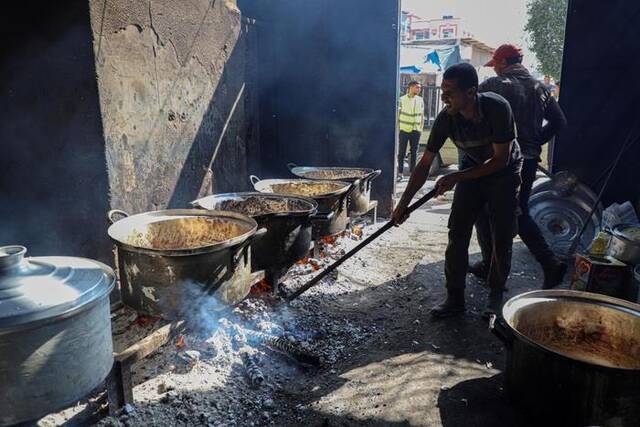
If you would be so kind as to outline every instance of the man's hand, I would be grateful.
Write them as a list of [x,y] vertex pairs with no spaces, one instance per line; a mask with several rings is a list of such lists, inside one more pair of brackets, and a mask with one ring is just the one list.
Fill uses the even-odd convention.
[[437,188],[436,196],[441,195],[450,190],[460,181],[458,173],[451,173],[440,178],[436,183],[436,190]]
[[409,216],[407,213],[407,206],[401,203],[395,208],[395,209],[392,214],[392,218],[391,219],[392,223],[396,226],[398,226],[406,221],[406,220]]

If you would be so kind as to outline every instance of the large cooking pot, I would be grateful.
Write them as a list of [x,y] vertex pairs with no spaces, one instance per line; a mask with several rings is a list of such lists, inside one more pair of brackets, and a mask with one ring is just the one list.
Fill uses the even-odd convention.
[[265,235],[252,245],[252,266],[254,270],[265,270],[267,280],[273,285],[277,285],[282,276],[297,261],[308,255],[311,246],[312,234],[312,225],[311,220],[316,213],[318,205],[313,199],[301,197],[255,192],[243,192],[211,195],[191,202],[195,207],[211,210],[233,211],[252,217],[257,223],[259,227],[267,229]]
[[[569,250],[584,224],[587,224],[577,247],[578,251],[586,251],[600,228],[602,213],[602,204],[597,203],[597,195],[588,187],[578,181],[575,176],[566,172],[560,172],[550,179],[546,178],[536,181],[529,200],[529,213],[540,229],[545,239],[556,256],[566,259],[572,258],[574,254],[569,254]],[[593,215],[588,217],[594,205],[596,206]]]
[[357,217],[367,213],[370,209],[370,205],[371,185],[373,180],[380,175],[382,171],[365,168],[327,167],[320,167],[298,166],[293,163],[289,163],[288,167],[292,174],[303,179],[316,180],[342,181],[352,183],[354,188],[349,197],[348,206],[348,215]]
[[321,181],[298,179],[269,179],[263,180],[251,174],[250,180],[256,191],[263,193],[271,193],[307,197],[311,198],[318,204],[317,213],[317,219],[313,219],[313,238],[318,239],[324,237],[337,235],[345,230],[349,222],[347,200],[356,187],[348,182],[338,181]]
[[640,224],[623,224],[615,226],[610,232],[611,238],[608,249],[609,254],[619,260],[631,265],[636,265],[640,264]]
[[19,246],[2,246],[0,250],[0,425],[10,425],[36,419],[71,405],[91,392],[106,378],[113,364],[109,295],[115,284],[114,272],[104,264],[84,258],[62,257],[37,257],[25,258],[26,248]]
[[[211,308],[215,302],[221,307],[239,302],[247,295],[252,284],[259,280],[259,273],[251,273],[250,245],[264,230],[257,233],[257,223],[252,218],[233,212],[205,211],[198,209],[175,209],[149,212],[128,216],[125,212],[114,210],[107,214],[112,223],[107,232],[116,245],[116,259],[122,302],[139,312],[171,319],[185,316],[188,311],[195,310],[197,305],[205,300]],[[216,299],[203,298],[215,294]],[[125,217],[117,221],[119,215]]]
[[579,426],[595,425],[604,426],[637,426],[640,418],[640,306],[626,301],[602,295],[575,291],[551,290],[524,293],[511,299],[504,305],[501,318],[492,315],[489,329],[505,343],[507,351],[505,378],[507,392],[510,398],[527,410],[554,425]]

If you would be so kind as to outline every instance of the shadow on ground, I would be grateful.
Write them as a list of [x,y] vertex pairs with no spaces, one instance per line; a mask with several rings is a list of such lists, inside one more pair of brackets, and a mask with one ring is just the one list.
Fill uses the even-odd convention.
[[[501,342],[488,331],[487,325],[480,315],[488,292],[472,278],[468,278],[467,294],[468,312],[461,317],[438,321],[430,320],[428,309],[444,296],[443,261],[430,263],[419,263],[408,276],[330,298],[321,293],[304,296],[313,299],[318,313],[340,319],[344,318],[357,327],[375,327],[375,333],[364,340],[346,342],[345,356],[337,363],[312,370],[292,368],[295,373],[272,394],[274,405],[266,418],[261,403],[242,396],[235,404],[245,408],[245,415],[251,413],[254,425],[309,426],[463,426],[528,426],[531,418],[512,407],[502,387],[502,369],[504,362],[504,350]],[[229,396],[223,388],[186,392],[171,400],[136,404],[136,411],[142,420],[147,412],[157,414],[160,406],[174,425],[233,425],[232,419],[214,419],[193,402],[207,402],[221,413],[227,408]],[[513,273],[509,282],[509,297],[539,287],[539,270],[520,242],[514,246]],[[542,425],[552,424],[543,420]]]

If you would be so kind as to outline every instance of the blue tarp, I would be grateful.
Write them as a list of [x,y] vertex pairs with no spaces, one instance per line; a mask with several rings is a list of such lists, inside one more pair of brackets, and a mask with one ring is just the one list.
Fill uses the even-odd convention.
[[447,70],[449,67],[462,61],[460,53],[460,49],[459,45],[457,45],[448,48],[436,49],[429,53],[426,57],[425,62],[431,62],[438,67],[439,71]]
[[423,69],[415,65],[409,65],[411,66],[406,66],[400,67],[400,73],[407,74],[417,74],[421,73],[422,70]]
[[401,60],[400,73],[406,73],[417,74],[423,72],[440,72],[457,63],[462,62],[459,45],[455,45],[450,47],[433,49],[434,48],[415,48],[411,47],[401,48]]

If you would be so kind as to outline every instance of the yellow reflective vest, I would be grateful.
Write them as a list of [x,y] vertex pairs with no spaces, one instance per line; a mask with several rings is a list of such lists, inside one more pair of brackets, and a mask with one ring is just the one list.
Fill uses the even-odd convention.
[[421,127],[422,127],[424,111],[424,105],[423,98],[418,95],[411,97],[405,95],[399,98],[399,127],[401,131],[407,132],[411,132],[415,130],[420,132],[422,131]]

